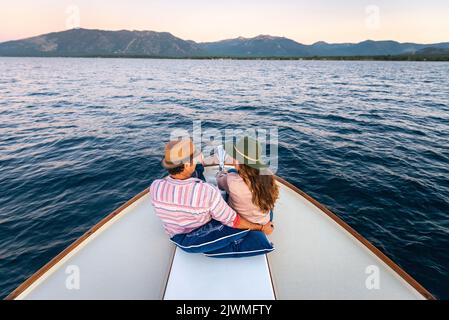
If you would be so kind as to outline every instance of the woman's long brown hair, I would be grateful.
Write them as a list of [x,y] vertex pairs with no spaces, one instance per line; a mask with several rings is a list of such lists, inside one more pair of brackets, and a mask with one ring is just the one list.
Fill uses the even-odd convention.
[[277,185],[273,175],[261,175],[259,169],[256,169],[244,164],[239,164],[239,174],[250,189],[252,193],[252,200],[253,204],[260,208],[262,212],[267,212],[273,209],[275,203],[278,198],[279,194],[279,189]]

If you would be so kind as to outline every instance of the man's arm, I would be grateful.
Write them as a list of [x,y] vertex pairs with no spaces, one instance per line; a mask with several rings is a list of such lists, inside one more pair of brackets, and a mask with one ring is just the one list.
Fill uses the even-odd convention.
[[208,186],[212,188],[211,203],[211,211],[210,211],[212,218],[228,226],[239,229],[247,229],[261,231],[268,235],[272,233],[273,229],[272,223],[270,223],[263,225],[252,223],[243,218],[234,211],[224,200],[219,190],[211,186]]
[[239,216],[235,219],[238,220],[234,222],[234,228],[241,229],[248,229],[252,230],[261,231],[265,233],[266,235],[270,235],[273,231],[274,227],[272,223],[273,222],[270,222],[264,225],[256,224],[248,221],[240,216]]

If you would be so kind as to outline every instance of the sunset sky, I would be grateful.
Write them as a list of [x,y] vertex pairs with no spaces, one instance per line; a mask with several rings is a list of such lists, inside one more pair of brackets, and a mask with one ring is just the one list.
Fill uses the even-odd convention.
[[176,0],[168,1],[134,0],[130,1],[114,0],[2,0],[0,14],[0,42],[18,39],[55,31],[61,31],[70,28],[79,21],[79,27],[112,30],[144,30],[167,31],[181,38],[199,41],[214,41],[241,36],[248,37],[264,34],[288,37],[302,43],[309,44],[319,41],[336,42],[359,42],[367,39],[380,40],[390,39],[405,42],[431,43],[440,42],[449,42],[449,0],[343,0],[339,1],[321,0],[308,1],[300,0],[231,0],[224,1],[204,0]]

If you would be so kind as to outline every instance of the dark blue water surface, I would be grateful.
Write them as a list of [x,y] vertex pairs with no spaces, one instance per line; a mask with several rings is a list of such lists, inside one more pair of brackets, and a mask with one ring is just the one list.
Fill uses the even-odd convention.
[[413,276],[439,298],[449,299],[449,63],[373,62],[141,60],[130,59],[0,58],[0,297],[4,297],[12,290],[102,218],[143,189],[163,173],[159,163],[164,141],[168,139],[170,130],[176,127],[192,130],[192,120],[201,120],[204,128],[278,127],[279,131],[279,174],[325,204]]

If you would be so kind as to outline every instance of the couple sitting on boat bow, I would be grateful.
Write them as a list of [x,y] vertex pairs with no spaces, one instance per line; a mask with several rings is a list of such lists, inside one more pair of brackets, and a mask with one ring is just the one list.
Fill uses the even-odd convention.
[[226,191],[227,203],[218,188],[206,182],[203,175],[205,161],[190,139],[171,141],[165,146],[165,156],[161,164],[169,173],[167,178],[155,180],[150,187],[151,200],[155,210],[172,242],[185,251],[192,253],[202,253],[211,257],[243,257],[264,254],[275,249],[265,236],[273,232],[272,211],[279,194],[278,186],[272,174],[267,174],[269,168],[261,162],[261,146],[258,141],[249,137],[244,137],[237,142],[226,146],[226,150],[235,168],[228,171],[217,172],[217,184],[220,189]]

